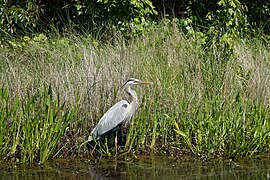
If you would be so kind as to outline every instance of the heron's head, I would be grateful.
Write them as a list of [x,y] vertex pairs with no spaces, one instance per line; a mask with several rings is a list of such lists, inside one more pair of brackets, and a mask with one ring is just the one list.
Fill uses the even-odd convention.
[[127,88],[128,87],[135,85],[144,84],[154,84],[151,82],[143,81],[135,78],[132,78],[128,79],[124,85],[123,85],[121,89],[123,90]]

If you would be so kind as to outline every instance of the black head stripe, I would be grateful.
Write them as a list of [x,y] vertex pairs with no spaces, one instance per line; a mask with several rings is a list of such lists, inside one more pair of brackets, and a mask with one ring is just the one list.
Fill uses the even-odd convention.
[[131,78],[127,80],[127,82],[137,80],[135,78]]
[[136,80],[133,78],[131,78],[127,80],[125,84],[129,83],[130,82]]

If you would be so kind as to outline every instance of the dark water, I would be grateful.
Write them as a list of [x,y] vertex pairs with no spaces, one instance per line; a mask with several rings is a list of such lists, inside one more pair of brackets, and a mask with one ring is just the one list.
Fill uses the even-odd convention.
[[234,162],[235,161],[221,161],[201,162],[200,160],[182,159],[176,159],[168,157],[157,157],[145,156],[135,159],[115,160],[116,159],[108,160],[70,160],[55,160],[44,165],[40,166],[34,166],[30,167],[7,164],[2,163],[0,166],[0,179],[78,179],[153,179],[169,179],[167,180],[176,179],[270,179],[270,160],[246,160]]

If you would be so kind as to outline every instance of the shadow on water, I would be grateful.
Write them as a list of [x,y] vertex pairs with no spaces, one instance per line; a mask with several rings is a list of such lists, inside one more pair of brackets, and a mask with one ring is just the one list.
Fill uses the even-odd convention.
[[69,159],[54,160],[42,166],[28,167],[9,164],[4,164],[0,165],[0,179],[98,179],[102,180],[111,179],[270,179],[270,160],[246,160],[234,162],[232,161],[213,161],[204,163],[198,160],[186,159],[174,159],[169,157],[159,156],[152,157],[150,156],[141,156],[136,159],[116,160],[101,160],[96,162],[87,160]]

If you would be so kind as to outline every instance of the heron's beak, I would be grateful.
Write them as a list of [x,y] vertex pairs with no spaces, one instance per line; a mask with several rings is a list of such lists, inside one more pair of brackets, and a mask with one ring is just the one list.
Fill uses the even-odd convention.
[[140,84],[153,84],[153,82],[141,81]]

